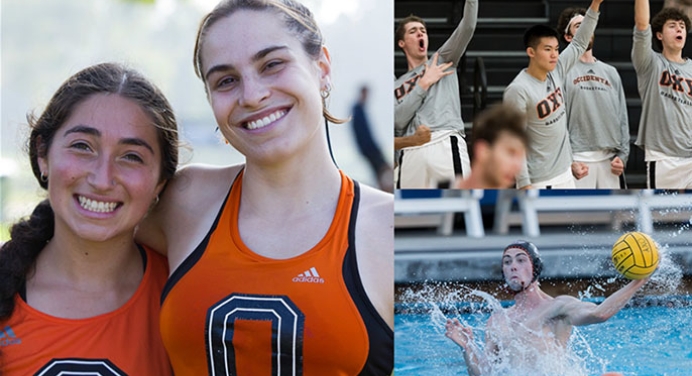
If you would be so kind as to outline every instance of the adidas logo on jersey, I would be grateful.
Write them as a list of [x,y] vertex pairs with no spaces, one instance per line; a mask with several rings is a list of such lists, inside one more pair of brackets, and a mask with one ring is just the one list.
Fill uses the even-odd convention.
[[311,267],[310,269],[305,271],[292,279],[293,282],[306,283],[319,283],[323,284],[325,283],[324,279],[320,277],[315,267]]
[[4,329],[0,330],[0,347],[3,347],[15,344],[20,344],[22,340],[18,338],[13,331],[10,326],[6,326]]

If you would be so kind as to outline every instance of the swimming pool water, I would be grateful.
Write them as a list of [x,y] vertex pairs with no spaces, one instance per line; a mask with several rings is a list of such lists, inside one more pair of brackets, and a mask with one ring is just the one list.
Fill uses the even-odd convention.
[[[683,376],[692,375],[692,307],[671,308],[657,307],[631,308],[624,309],[605,323],[575,328],[572,337],[573,349],[578,357],[584,360],[588,375],[600,375],[607,371],[612,372],[616,371],[628,376]],[[422,376],[467,375],[466,367],[459,347],[444,336],[444,328],[433,322],[430,314],[395,314],[395,375],[400,376]],[[484,328],[489,315],[488,313],[474,313],[457,316],[474,327]],[[455,317],[449,313],[447,317]]]

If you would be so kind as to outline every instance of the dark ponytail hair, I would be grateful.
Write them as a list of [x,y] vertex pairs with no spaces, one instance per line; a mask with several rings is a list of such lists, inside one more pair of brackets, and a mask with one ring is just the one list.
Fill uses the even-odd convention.
[[26,277],[38,255],[52,237],[54,232],[54,216],[53,211],[47,198],[37,205],[30,217],[13,225],[10,231],[11,239],[0,248],[0,293],[0,322],[7,320],[13,312],[15,303],[14,298],[17,293],[24,288]]

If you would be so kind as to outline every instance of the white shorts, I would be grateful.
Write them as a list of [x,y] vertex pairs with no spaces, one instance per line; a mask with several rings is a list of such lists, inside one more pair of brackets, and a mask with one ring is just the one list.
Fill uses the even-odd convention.
[[580,179],[575,179],[576,188],[583,189],[619,189],[624,188],[624,185],[621,186],[621,175],[616,175],[611,172],[611,161],[607,159],[602,161],[594,162],[580,161],[575,158],[575,160],[586,164],[589,170],[587,175]]
[[649,161],[646,162],[647,168],[647,188],[652,189],[692,189],[692,158],[668,157],[669,158]]
[[538,182],[531,182],[531,189],[565,189],[576,188],[575,184],[575,180],[572,174],[570,165],[567,171],[553,178],[544,181]]
[[429,143],[415,147],[402,149],[399,158],[399,164],[395,173],[396,189],[450,188],[458,176],[467,177],[470,173],[470,163],[465,140],[459,132],[447,132],[442,136],[434,132]]

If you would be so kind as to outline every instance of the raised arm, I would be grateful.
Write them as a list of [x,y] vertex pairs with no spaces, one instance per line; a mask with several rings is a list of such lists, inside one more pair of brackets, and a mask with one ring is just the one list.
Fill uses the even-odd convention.
[[440,47],[439,52],[443,62],[452,62],[454,66],[457,66],[473,35],[477,24],[478,8],[478,0],[466,0],[463,13],[463,17],[456,29],[444,44]]
[[642,31],[648,28],[650,20],[650,7],[649,0],[635,0],[635,9],[634,14],[635,22],[635,26],[638,30]]
[[652,39],[650,25],[650,9],[649,0],[635,0],[635,26],[633,36],[632,54],[631,54],[633,65],[638,74],[648,74],[651,69],[653,69],[654,52],[652,49]]
[[593,0],[589,8],[586,13],[585,17],[577,31],[572,41],[563,51],[559,56],[557,68],[558,72],[562,77],[572,68],[587,49],[595,30],[598,20],[600,4],[603,0]]
[[649,279],[642,280],[636,280],[632,281],[622,288],[608,297],[602,303],[597,305],[593,303],[583,302],[571,296],[562,296],[555,298],[563,302],[556,315],[565,317],[567,322],[572,325],[579,326],[587,325],[604,322],[621,310],[632,297]]

